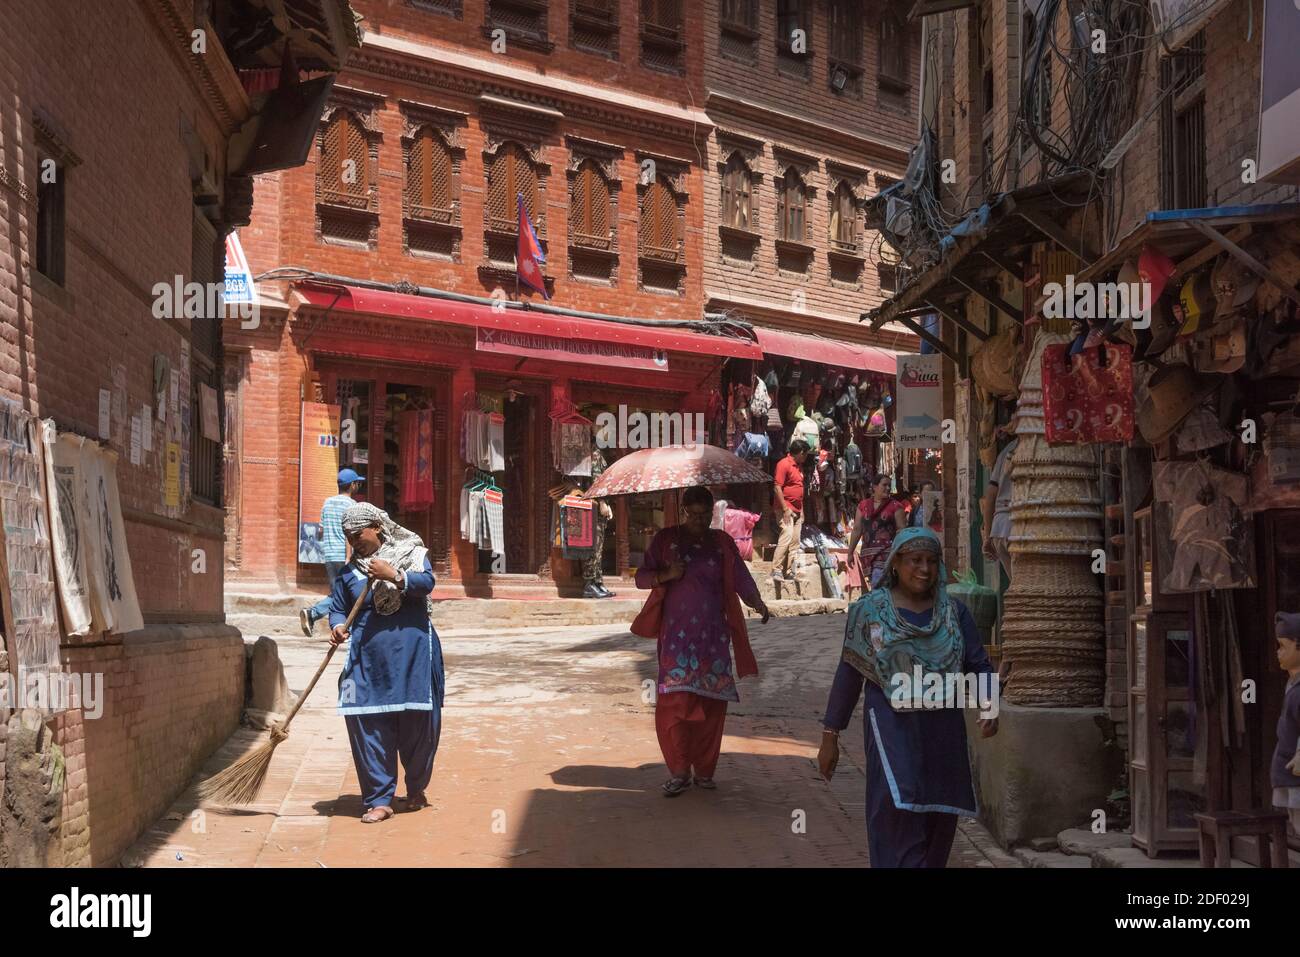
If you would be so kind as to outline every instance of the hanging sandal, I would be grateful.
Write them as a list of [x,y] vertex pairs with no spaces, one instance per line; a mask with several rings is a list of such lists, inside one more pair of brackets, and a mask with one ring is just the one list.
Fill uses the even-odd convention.
[[376,806],[366,811],[361,818],[361,822],[369,824],[378,823],[385,821],[394,816],[394,811],[388,806]]
[[661,786],[666,797],[674,797],[678,796],[688,789],[690,785],[690,781],[686,778],[672,777]]

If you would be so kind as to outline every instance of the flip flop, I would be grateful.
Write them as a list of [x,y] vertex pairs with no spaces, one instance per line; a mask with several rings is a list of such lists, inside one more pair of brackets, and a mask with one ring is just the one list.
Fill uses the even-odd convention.
[[368,810],[361,818],[361,822],[369,824],[378,823],[385,821],[394,816],[394,812],[390,806],[377,806]]
[[662,785],[662,789],[666,797],[675,797],[685,792],[690,787],[690,781],[686,778],[681,778],[673,777]]
[[423,792],[411,795],[408,794],[404,800],[406,804],[406,810],[408,813],[420,810],[429,806],[429,802]]

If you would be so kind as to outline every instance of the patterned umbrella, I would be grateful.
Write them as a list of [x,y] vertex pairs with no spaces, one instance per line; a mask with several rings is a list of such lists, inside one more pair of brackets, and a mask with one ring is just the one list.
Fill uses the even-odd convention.
[[692,447],[672,446],[639,450],[619,459],[601,474],[585,494],[588,499],[692,487],[747,483],[768,483],[773,479],[753,465],[724,449],[700,443]]

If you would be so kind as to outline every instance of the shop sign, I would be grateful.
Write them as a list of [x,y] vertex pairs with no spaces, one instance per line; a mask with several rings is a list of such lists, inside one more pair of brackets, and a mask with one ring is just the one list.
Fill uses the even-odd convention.
[[897,399],[895,441],[898,448],[940,448],[941,443],[943,397],[941,355],[899,354],[897,358]]
[[660,371],[668,371],[668,360],[666,351],[643,346],[594,340],[569,339],[534,333],[479,327],[476,338],[476,351],[494,352],[554,361],[615,364],[621,367]]

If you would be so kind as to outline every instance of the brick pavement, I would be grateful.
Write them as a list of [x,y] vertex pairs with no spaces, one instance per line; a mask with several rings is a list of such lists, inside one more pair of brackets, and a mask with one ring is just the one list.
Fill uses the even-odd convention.
[[[715,792],[692,791],[670,802],[657,790],[665,775],[654,736],[652,707],[642,701],[642,682],[654,680],[653,644],[611,627],[446,632],[443,637],[449,683],[443,735],[430,793],[432,808],[372,827],[359,823],[360,799],[342,721],[330,710],[335,663],[278,752],[260,803],[233,813],[199,805],[192,786],[136,845],[124,863],[148,866],[672,866],[676,865],[863,866],[867,863],[863,813],[863,752],[860,721],[846,732],[841,767],[832,784],[821,780],[814,767],[821,712],[837,658],[844,617],[826,614],[752,626],[762,677],[741,684],[742,703],[731,708]],[[1019,866],[999,850],[975,822],[963,822],[950,864],[959,867]],[[319,660],[322,645],[298,638],[280,644],[291,687],[301,688]],[[241,729],[204,769],[210,774],[263,737]]]

